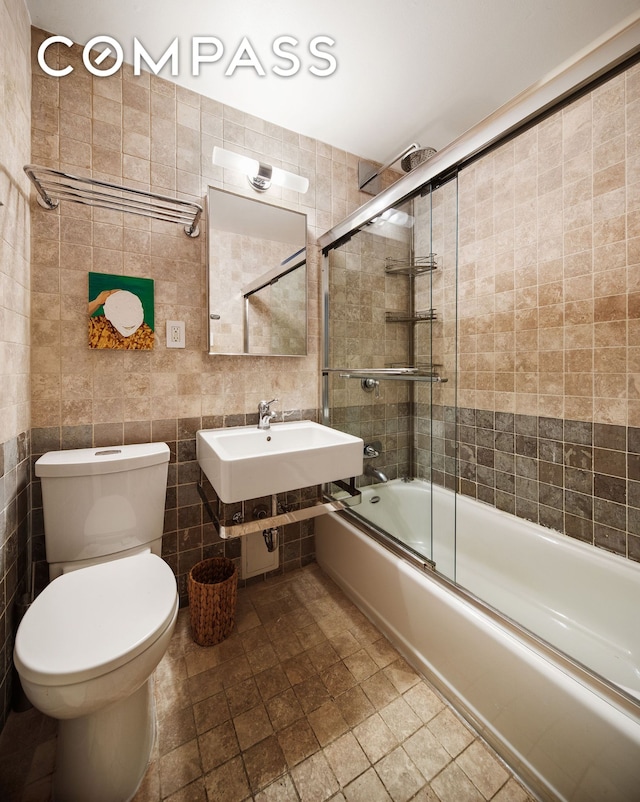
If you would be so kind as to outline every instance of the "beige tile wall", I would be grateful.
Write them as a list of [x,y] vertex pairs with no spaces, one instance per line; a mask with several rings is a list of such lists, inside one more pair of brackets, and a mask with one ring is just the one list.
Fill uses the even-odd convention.
[[[206,236],[191,241],[178,226],[62,203],[59,212],[46,212],[33,203],[33,299],[32,426],[42,427],[137,421],[254,412],[261,396],[279,397],[283,409],[312,409],[318,407],[319,258],[311,253],[309,295],[309,356],[297,359],[210,357],[206,355]],[[157,77],[121,71],[109,79],[89,76],[80,63],[80,48],[63,48],[65,63],[71,63],[76,71],[60,79],[47,76],[34,64],[33,162],[201,202],[208,184],[251,195],[245,177],[213,167],[210,155],[215,144],[300,172],[311,180],[307,195],[271,189],[264,199],[308,214],[309,242],[363,202],[356,183],[357,158],[184,89]],[[93,270],[155,279],[157,346],[149,353],[90,352],[86,345],[87,272]],[[187,349],[183,351],[167,350],[162,340],[166,319],[186,320]],[[45,37],[42,31],[33,31],[36,45]],[[55,67],[55,50],[49,49],[49,64]]]
[[459,405],[464,407],[633,426],[640,426],[640,66],[636,65],[459,173]]
[[0,217],[0,444],[29,429],[29,294],[30,282],[29,259],[29,208],[28,204],[29,182],[22,169],[29,159],[30,101],[30,51],[29,20],[24,3],[19,0],[0,0],[0,132]]
[[11,704],[14,604],[26,589],[25,581],[27,576],[29,507],[28,500],[29,454],[29,346],[30,282],[29,253],[30,249],[29,184],[22,168],[30,159],[30,21],[23,0],[0,0],[0,360],[0,729],[4,723]]

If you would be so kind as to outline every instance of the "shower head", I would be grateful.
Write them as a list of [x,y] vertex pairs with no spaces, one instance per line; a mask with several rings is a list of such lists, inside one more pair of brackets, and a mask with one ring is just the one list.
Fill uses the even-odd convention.
[[431,147],[424,147],[412,151],[403,157],[401,161],[401,166],[404,172],[409,172],[433,156],[438,151]]

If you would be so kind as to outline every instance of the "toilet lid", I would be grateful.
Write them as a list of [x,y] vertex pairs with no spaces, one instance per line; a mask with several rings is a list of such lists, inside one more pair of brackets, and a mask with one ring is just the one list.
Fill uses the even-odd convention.
[[173,572],[161,558],[151,553],[144,553],[65,573],[51,582],[28,609],[16,634],[14,657],[17,669],[27,679],[41,685],[64,685],[89,679],[115,669],[134,658],[158,638],[170,623],[175,613],[177,601],[176,581]]

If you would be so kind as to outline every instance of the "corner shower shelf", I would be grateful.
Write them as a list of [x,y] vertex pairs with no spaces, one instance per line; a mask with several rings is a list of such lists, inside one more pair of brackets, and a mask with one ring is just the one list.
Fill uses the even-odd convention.
[[435,270],[437,267],[436,256],[435,252],[423,257],[414,257],[410,259],[397,259],[388,257],[385,262],[385,273],[389,275],[398,275],[417,276]]
[[389,323],[422,322],[437,320],[436,311],[434,308],[427,310],[417,311],[412,315],[406,313],[387,311],[385,314],[385,321]]
[[23,169],[34,185],[38,193],[37,201],[44,208],[52,210],[58,207],[60,200],[83,204],[113,211],[129,213],[183,225],[185,233],[191,238],[199,236],[199,222],[203,212],[203,207],[197,203],[110,183],[96,179],[75,176],[54,169],[27,164]]

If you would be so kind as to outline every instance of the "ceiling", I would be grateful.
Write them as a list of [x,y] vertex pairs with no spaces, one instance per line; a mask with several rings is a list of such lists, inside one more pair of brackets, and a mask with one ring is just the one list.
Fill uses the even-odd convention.
[[[156,62],[176,36],[180,38],[178,75],[172,78],[167,67],[159,74],[184,86],[243,111],[366,158],[386,162],[413,141],[439,149],[628,17],[640,11],[640,0],[394,0],[241,0],[26,0],[34,25],[84,45],[92,36],[111,36],[121,44],[127,62],[132,62],[133,38],[137,39]],[[215,63],[202,64],[200,76],[192,76],[191,49],[193,37],[218,37],[221,56]],[[300,65],[273,52],[273,41],[282,36],[293,36],[299,45],[284,44],[282,49],[297,54]],[[337,67],[331,72],[328,59],[310,52],[308,43],[317,36],[331,37],[335,44],[320,44],[317,49],[333,55]],[[322,77],[310,74],[310,66],[331,73]],[[292,71],[288,77],[274,74],[274,67]],[[213,53],[213,46],[201,46],[201,53]]]

